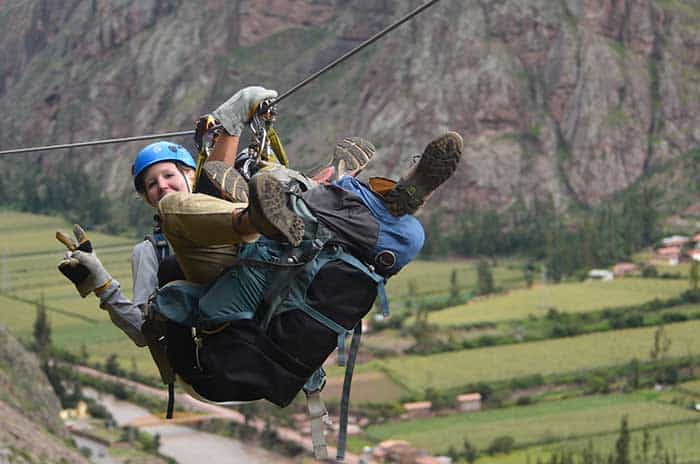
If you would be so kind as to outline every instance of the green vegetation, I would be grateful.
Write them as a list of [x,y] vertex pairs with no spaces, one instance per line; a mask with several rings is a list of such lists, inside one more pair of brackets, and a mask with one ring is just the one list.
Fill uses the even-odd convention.
[[[638,425],[630,421],[630,455],[634,464],[640,464],[644,463],[643,453],[646,432],[647,454],[650,459],[655,455],[659,440],[664,446],[664,450],[671,450],[671,455],[675,455],[678,463],[692,463],[697,459],[697,444],[700,439],[700,423],[688,423],[635,430]],[[605,456],[614,452],[616,442],[619,438],[617,434],[610,433],[586,438],[568,440],[547,445],[529,447],[515,451],[509,455],[485,456],[479,459],[478,464],[522,464],[527,462],[536,463],[537,459],[547,464],[553,455],[563,452],[581,453],[588,448],[592,448],[598,453]],[[654,462],[664,462],[662,452],[662,459]]]
[[468,414],[459,414],[417,421],[395,422],[369,427],[366,432],[367,439],[374,444],[383,440],[400,438],[436,453],[445,453],[450,446],[461,447],[464,439],[468,438],[478,449],[485,450],[497,436],[511,436],[515,441],[515,445],[519,447],[605,433],[615,433],[621,417],[627,416],[634,428],[700,420],[695,412],[656,401],[654,395],[630,394],[585,397],[526,406],[494,410]]
[[[372,362],[366,367],[385,371],[390,377],[413,392],[421,392],[430,387],[440,390],[455,389],[479,382],[488,382],[537,374],[546,375],[587,370],[599,367],[624,364],[633,358],[648,359],[654,338],[655,328],[642,328],[611,332],[597,333],[574,337],[536,342],[443,353],[429,356],[409,356]],[[700,340],[696,335],[700,327],[700,321],[666,325],[666,333],[673,342],[668,353],[669,357],[687,356],[689,350],[694,353],[700,352]]]
[[[478,288],[478,260],[445,262],[415,261],[387,287],[399,314],[424,308],[420,313],[425,330],[414,339],[429,333],[431,339],[470,339],[479,347],[483,337],[505,337],[502,345],[423,356],[388,357],[357,365],[352,399],[372,420],[400,415],[399,398],[431,398],[446,405],[455,393],[478,384],[495,390],[486,407],[511,406],[517,399],[506,396],[515,391],[533,389],[532,398],[516,402],[527,406],[485,410],[477,414],[460,414],[426,420],[372,425],[365,440],[373,442],[396,435],[418,446],[434,442],[429,448],[444,453],[451,446],[462,447],[465,436],[480,452],[479,461],[498,462],[485,455],[487,449],[516,448],[509,456],[522,456],[526,450],[544,458],[560,449],[544,442],[573,439],[576,447],[583,437],[591,437],[601,449],[608,445],[621,416],[627,414],[632,428],[654,427],[692,419],[696,413],[673,404],[675,400],[659,395],[631,394],[562,399],[587,392],[622,391],[626,381],[622,370],[636,357],[638,374],[629,385],[646,386],[654,376],[667,378],[670,372],[663,363],[672,361],[676,373],[678,359],[700,352],[700,340],[696,336],[700,321],[672,322],[695,318],[700,309],[697,303],[685,304],[682,296],[690,285],[687,279],[624,278],[609,282],[575,282],[543,286],[535,282],[541,271],[524,260],[488,259],[494,286],[509,291],[443,310],[425,310],[439,300],[446,305],[463,299]],[[15,213],[1,213],[0,228],[7,245],[0,249],[0,315],[5,325],[28,342],[37,331],[37,307],[43,295],[51,342],[58,350],[66,350],[79,359],[105,366],[108,359],[112,370],[156,378],[157,374],[147,350],[136,348],[112,323],[93,297],[82,299],[55,268],[64,250],[53,237],[53,229],[71,230],[70,224],[53,218]],[[129,257],[132,239],[89,232],[101,259],[129,295],[131,283]],[[587,330],[610,330],[579,336],[523,343],[508,332],[521,325],[525,336],[551,337],[555,325],[563,321],[573,322]],[[635,325],[666,323],[663,335],[673,342],[666,347],[660,334],[657,364],[649,365],[656,326],[619,331],[637,311],[642,315]],[[408,328],[386,330],[368,344],[388,352],[410,339]],[[340,389],[340,369],[332,367],[327,393],[332,409]],[[562,391],[552,387],[569,374],[575,380]],[[680,387],[691,396],[694,382]],[[535,281],[533,288],[525,289],[528,276]]]
[[532,289],[521,289],[512,291],[505,295],[499,295],[432,313],[429,322],[443,326],[455,326],[485,322],[525,319],[531,316],[542,317],[553,307],[559,312],[580,313],[607,308],[613,308],[640,304],[656,299],[664,299],[678,296],[689,287],[687,282],[682,280],[625,278],[608,282],[594,281],[579,283],[565,283],[554,285],[538,286]]

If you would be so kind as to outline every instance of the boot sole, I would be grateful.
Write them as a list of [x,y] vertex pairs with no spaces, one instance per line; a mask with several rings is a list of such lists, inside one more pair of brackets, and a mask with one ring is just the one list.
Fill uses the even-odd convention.
[[[298,246],[301,242],[305,231],[304,222],[287,207],[287,197],[281,183],[272,176],[263,173],[257,175],[252,178],[249,185],[250,191],[250,207],[254,210],[254,214],[268,224],[256,224],[262,234],[277,240],[280,235],[294,246]],[[270,227],[274,228],[274,232],[266,230]]]
[[356,176],[366,167],[374,155],[376,150],[373,144],[365,140],[358,137],[346,137],[338,143],[335,149],[333,157],[333,164],[336,169],[338,178],[344,175]]
[[204,166],[203,173],[207,180],[223,199],[234,202],[248,202],[249,196],[247,185],[242,176],[232,167],[220,161],[208,161]]
[[425,201],[429,195],[450,177],[456,170],[463,148],[463,141],[461,136],[455,132],[449,132],[434,140],[427,145],[416,167],[406,179],[402,179],[385,197],[387,207],[393,216],[398,216],[414,213]]

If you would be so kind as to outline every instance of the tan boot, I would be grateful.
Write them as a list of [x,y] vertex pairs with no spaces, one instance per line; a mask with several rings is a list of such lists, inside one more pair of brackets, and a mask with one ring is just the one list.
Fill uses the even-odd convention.
[[292,212],[288,205],[288,197],[282,184],[271,174],[261,171],[251,179],[249,186],[250,190],[250,199],[248,211],[250,221],[260,233],[275,240],[286,240],[294,246],[299,246],[305,231],[303,220]]
[[313,177],[314,180],[321,183],[334,181],[339,179],[345,175],[356,176],[366,167],[375,154],[376,150],[372,143],[359,137],[345,137],[337,143],[329,165],[318,171]]
[[247,203],[249,195],[248,186],[246,181],[240,173],[233,167],[221,161],[207,161],[204,165],[202,171],[197,187],[198,192],[221,198],[233,202],[238,202]]
[[463,139],[457,132],[449,132],[428,143],[420,159],[384,197],[386,205],[392,215],[397,216],[415,213],[419,207],[423,205],[429,195],[450,177],[455,171],[463,149]]

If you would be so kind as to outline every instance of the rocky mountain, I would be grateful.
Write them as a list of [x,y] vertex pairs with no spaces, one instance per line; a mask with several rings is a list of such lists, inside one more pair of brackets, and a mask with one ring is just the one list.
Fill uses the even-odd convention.
[[[375,172],[392,176],[435,135],[452,128],[465,135],[466,147],[459,173],[432,201],[441,208],[458,212],[466,206],[506,209],[520,199],[527,204],[537,197],[553,198],[557,207],[591,207],[638,182],[654,181],[676,192],[681,210],[698,202],[681,193],[699,179],[686,163],[700,151],[700,0],[442,0],[423,14],[281,103],[278,126],[296,165],[305,168],[324,159],[336,138],[353,133],[373,140],[380,150]],[[418,0],[240,0],[197,2],[177,0],[69,0],[58,5],[47,0],[0,0],[0,138],[3,148],[191,129],[193,121],[243,85],[260,84],[283,91],[422,3]],[[143,142],[28,156],[48,170],[67,159],[77,159],[86,170],[99,178],[111,196],[127,196],[130,160]]]
[[79,464],[90,462],[73,448],[67,445],[70,436],[59,417],[60,405],[57,397],[39,365],[38,359],[27,351],[4,327],[0,325],[0,418],[0,462],[17,463],[63,463],[67,462]]

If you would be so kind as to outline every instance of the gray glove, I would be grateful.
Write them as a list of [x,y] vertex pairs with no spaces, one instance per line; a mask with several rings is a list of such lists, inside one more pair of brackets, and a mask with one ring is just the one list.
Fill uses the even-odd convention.
[[211,113],[222,125],[228,134],[234,136],[240,136],[244,124],[250,120],[259,103],[265,99],[276,98],[278,94],[275,90],[270,90],[257,86],[247,87],[237,92],[224,103]]
[[70,250],[58,264],[59,271],[67,277],[76,287],[81,297],[85,297],[90,293],[97,290],[98,291],[108,287],[112,280],[112,278],[95,254],[91,244],[82,228],[78,225],[74,225],[74,234],[79,244],[72,243],[72,240],[60,232],[56,232],[57,239],[66,245]]

